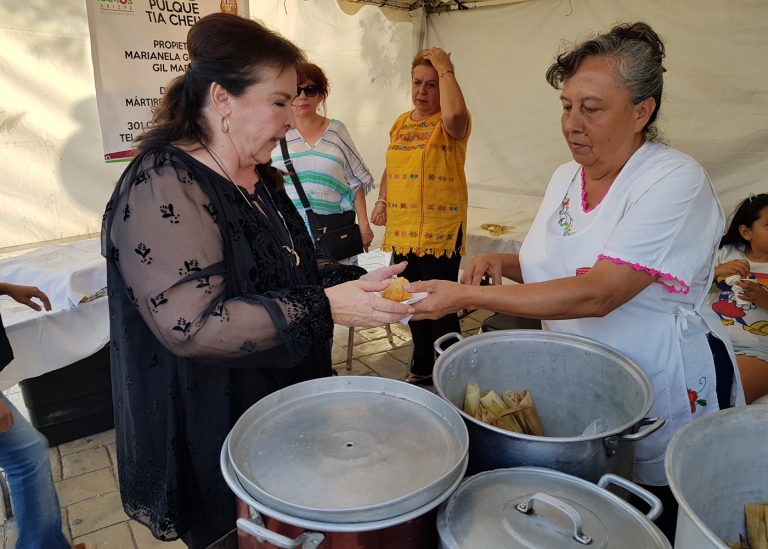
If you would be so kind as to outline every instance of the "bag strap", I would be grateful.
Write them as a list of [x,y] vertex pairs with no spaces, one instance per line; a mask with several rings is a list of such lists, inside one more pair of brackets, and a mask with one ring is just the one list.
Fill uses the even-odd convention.
[[[289,154],[286,139],[282,138],[280,141],[280,146],[283,157],[284,163],[298,193],[303,206],[308,214],[313,211],[311,207],[307,196],[302,186],[299,178]],[[312,230],[312,237],[314,241],[317,237],[315,236],[322,232],[314,223],[311,215],[307,215],[307,219]]]
[[294,167],[292,159],[290,157],[286,139],[282,138],[280,141],[280,146],[285,165],[299,195],[302,204],[306,210],[312,210],[309,201]]

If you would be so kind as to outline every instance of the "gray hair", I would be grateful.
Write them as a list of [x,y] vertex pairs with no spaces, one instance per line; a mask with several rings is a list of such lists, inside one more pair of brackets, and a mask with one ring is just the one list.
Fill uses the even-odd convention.
[[663,88],[663,74],[666,69],[661,65],[665,54],[664,43],[657,33],[646,23],[637,22],[614,26],[608,33],[600,34],[575,46],[569,51],[560,54],[546,72],[546,80],[554,89],[559,89],[564,81],[574,75],[584,60],[589,57],[598,56],[605,56],[612,59],[619,82],[627,89],[633,104],[637,104],[651,97],[655,99],[655,108],[642,132],[647,140],[657,139],[659,133],[655,123],[660,108]]

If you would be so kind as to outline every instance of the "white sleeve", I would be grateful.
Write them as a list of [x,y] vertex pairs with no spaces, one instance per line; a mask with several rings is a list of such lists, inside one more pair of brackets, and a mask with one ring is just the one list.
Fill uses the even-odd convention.
[[715,257],[715,266],[719,265],[728,261],[732,250],[730,245],[727,245],[717,249]]
[[338,121],[336,132],[340,142],[340,149],[345,161],[344,165],[345,177],[347,183],[351,190],[355,192],[362,186],[366,194],[373,188],[374,184],[372,175],[363,160],[354,142],[345,125],[342,122]]
[[600,258],[608,258],[616,262],[632,264],[636,268],[645,270],[655,276],[673,292],[687,293],[696,274],[702,269],[711,265],[714,249],[722,231],[723,223],[722,214],[706,173],[701,166],[691,161],[672,167],[658,170],[657,180],[644,192],[630,201],[623,216],[604,246]]

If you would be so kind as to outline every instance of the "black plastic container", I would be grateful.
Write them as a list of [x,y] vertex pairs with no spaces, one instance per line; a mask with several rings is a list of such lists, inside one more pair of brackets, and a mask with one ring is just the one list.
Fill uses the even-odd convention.
[[497,313],[495,313],[485,319],[482,326],[482,332],[487,332],[499,330],[516,329],[541,329],[541,321],[537,319],[532,319]]
[[19,383],[21,391],[32,425],[46,436],[51,446],[104,431],[114,427],[109,359],[109,344],[99,351],[88,357],[70,365],[36,377],[27,379]]

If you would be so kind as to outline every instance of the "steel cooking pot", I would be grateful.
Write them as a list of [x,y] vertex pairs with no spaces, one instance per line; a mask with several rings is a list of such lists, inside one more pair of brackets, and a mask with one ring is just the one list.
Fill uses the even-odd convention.
[[726,542],[738,542],[740,533],[746,538],[744,515],[744,503],[768,502],[768,406],[748,406],[719,411],[699,418],[679,431],[669,444],[665,458],[665,471],[671,489],[679,505],[675,541],[675,547],[681,549],[727,549]]
[[[630,481],[614,475],[603,475],[597,485],[585,480],[550,469],[530,467],[519,467],[484,472],[468,478],[440,508],[438,514],[438,528],[441,549],[510,548],[543,549],[594,548],[608,549],[657,548],[672,548],[668,540],[652,522],[661,512],[661,502],[653,495]],[[612,484],[616,485],[638,496],[649,504],[650,510],[647,516],[604,488]]]
[[[507,330],[480,334],[464,339],[458,334],[447,334],[434,343],[439,355],[433,374],[434,383],[439,395],[455,406],[467,424],[470,438],[469,473],[514,466],[537,466],[555,469],[595,482],[606,472],[630,478],[634,459],[634,443],[650,435],[664,424],[665,418],[646,418],[654,399],[653,389],[647,376],[637,365],[613,348],[581,336],[535,330]],[[545,431],[545,437],[518,434],[485,424],[462,411],[466,385],[474,381],[482,388],[498,391],[530,389]],[[590,434],[583,434],[598,418],[603,430]],[[451,338],[460,340],[444,351],[439,347]]]
[[[375,539],[387,539],[389,529],[408,528],[416,522],[423,531],[417,535],[408,533],[414,544],[397,545],[415,549],[425,547],[421,540],[436,537],[434,517],[423,519],[455,490],[465,474],[468,458],[468,436],[465,424],[452,406],[432,393],[405,383],[382,378],[346,376],[308,381],[285,388],[262,399],[246,411],[233,427],[222,450],[221,465],[224,478],[234,493],[255,512],[251,519],[238,519],[238,528],[280,547],[298,547],[321,540],[321,547],[345,547],[345,540],[330,534],[337,533],[356,536],[369,531]],[[265,527],[276,522],[307,530],[290,539]],[[386,546],[365,542],[372,548]]]

